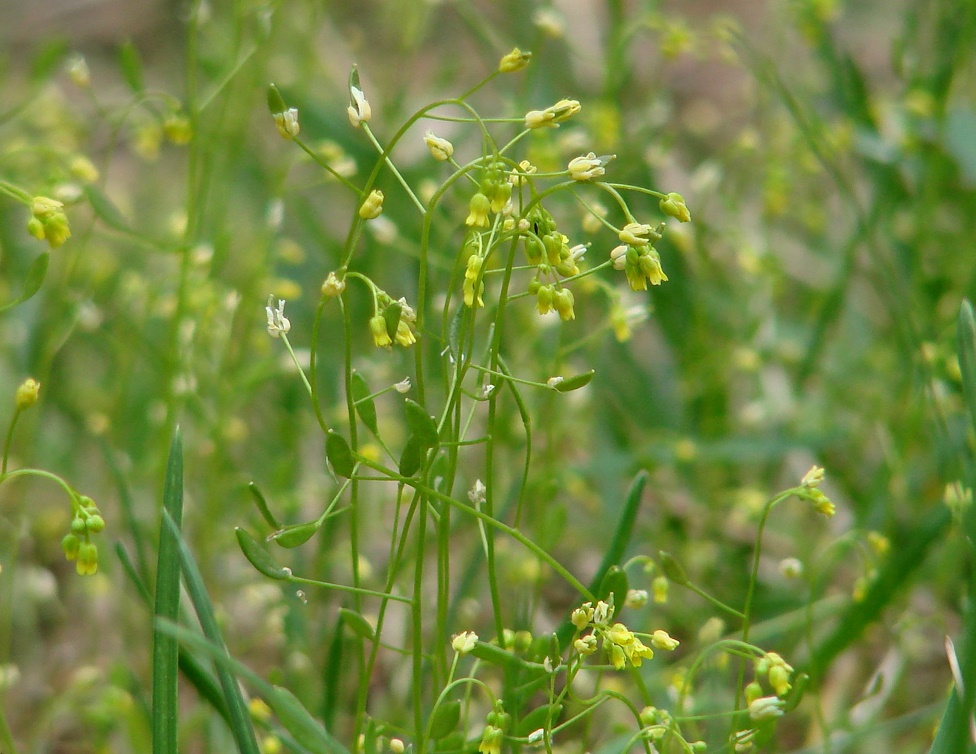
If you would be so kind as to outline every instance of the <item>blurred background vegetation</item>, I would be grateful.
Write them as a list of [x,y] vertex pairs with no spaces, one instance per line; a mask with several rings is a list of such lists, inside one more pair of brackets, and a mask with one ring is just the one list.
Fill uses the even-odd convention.
[[[945,501],[946,485],[961,479],[973,442],[962,409],[954,327],[962,300],[976,293],[976,6],[968,0],[747,2],[258,2],[61,2],[0,5],[0,176],[38,195],[76,187],[71,241],[55,251],[40,295],[0,316],[0,392],[10,395],[28,375],[42,382],[42,401],[18,426],[12,465],[48,467],[97,500],[108,523],[98,576],[80,580],[58,547],[70,517],[59,491],[35,480],[0,486],[0,659],[7,687],[0,699],[22,752],[145,751],[149,618],[111,549],[120,541],[147,575],[151,571],[165,451],[177,420],[187,443],[187,531],[236,656],[316,705],[336,602],[321,594],[304,603],[255,574],[234,546],[233,527],[260,522],[244,486],[256,480],[285,521],[318,516],[335,489],[322,462],[322,437],[296,374],[264,329],[262,310],[269,292],[287,299],[295,347],[307,349],[320,283],[337,264],[354,199],[276,134],[263,99],[272,80],[301,112],[303,137],[351,175],[372,165],[371,148],[345,119],[347,72],[357,63],[379,133],[387,136],[421,104],[467,90],[514,45],[533,51],[532,66],[475,96],[481,112],[514,117],[569,96],[584,104],[579,119],[529,146],[539,170],[558,169],[580,152],[614,153],[612,180],[683,193],[695,222],[669,231],[660,247],[669,283],[622,300],[651,314],[624,342],[615,338],[607,299],[577,296],[577,321],[557,328],[538,327],[531,308],[520,313],[527,336],[509,345],[535,379],[594,367],[597,376],[567,411],[549,411],[553,396],[531,397],[542,447],[524,527],[582,578],[595,569],[635,471],[651,472],[630,554],[673,553],[700,585],[734,606],[744,599],[758,506],[818,463],[839,514],[825,526],[800,505],[778,508],[767,531],[756,610],[765,621],[755,639],[813,673],[815,691],[781,728],[776,751],[919,751],[928,745],[950,685],[943,637],[957,636],[972,563]],[[387,202],[386,223],[373,226],[357,263],[397,295],[412,293],[419,223],[410,205]],[[526,628],[552,628],[574,597],[515,551],[502,553],[509,584],[526,590]],[[10,299],[41,246],[25,233],[26,208],[0,201],[0,300]],[[343,421],[341,318],[331,311],[321,330],[319,381],[330,417]],[[691,646],[713,609],[673,586],[669,601],[641,613]],[[363,327],[353,362],[377,390],[411,373],[411,355],[375,352]],[[295,568],[342,579],[342,523],[291,555]],[[220,749],[228,740],[206,708],[186,703],[186,751]],[[404,143],[396,162],[414,186],[430,179],[430,158],[417,137]],[[457,252],[467,197],[457,196],[436,229],[447,261]],[[615,240],[586,231],[574,206],[559,221],[601,261]],[[649,671],[662,695],[675,683],[666,664],[687,662],[680,652]],[[65,67],[80,53],[90,67],[90,87],[78,87]],[[437,132],[477,155],[476,133],[444,127]],[[805,563],[805,578],[790,582],[776,567],[787,556]],[[385,534],[363,555],[382,572]],[[728,677],[719,675],[697,695],[728,694]],[[512,465],[519,464],[521,431],[514,422],[509,440]],[[405,705],[392,676],[383,709]],[[171,129],[185,116],[194,135],[188,146]],[[369,500],[380,530],[391,502]],[[393,436],[400,415],[381,400]],[[77,155],[89,157],[98,176],[79,170]],[[818,605],[809,631],[801,618],[812,602]],[[473,599],[466,615],[473,624],[484,618]]]

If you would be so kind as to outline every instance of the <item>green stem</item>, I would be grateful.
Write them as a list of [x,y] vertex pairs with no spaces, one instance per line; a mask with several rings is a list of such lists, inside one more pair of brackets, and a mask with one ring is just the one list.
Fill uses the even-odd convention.
[[7,469],[9,451],[16,423],[22,411],[17,408],[12,416],[5,439],[3,451],[2,462],[0,462],[0,476],[6,473]]

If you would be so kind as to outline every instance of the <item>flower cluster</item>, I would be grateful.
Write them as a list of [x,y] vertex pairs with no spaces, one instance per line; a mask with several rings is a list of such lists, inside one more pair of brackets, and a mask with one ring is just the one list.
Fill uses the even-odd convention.
[[395,301],[383,291],[377,291],[376,296],[374,314],[369,321],[369,327],[375,346],[389,348],[394,342],[403,347],[407,347],[416,343],[416,312],[407,302],[404,296]]
[[78,575],[92,575],[96,573],[98,568],[98,554],[96,545],[90,541],[90,535],[103,531],[105,527],[105,522],[99,510],[90,497],[79,495],[73,502],[74,514],[70,527],[69,533],[62,539],[61,546],[67,560],[75,562]]
[[835,506],[819,488],[825,476],[824,468],[814,466],[805,474],[797,491],[797,496],[811,502],[817,512],[828,518],[832,517],[836,511]]
[[480,754],[500,754],[505,734],[511,723],[511,716],[505,712],[501,700],[495,702],[494,710],[486,716],[486,725],[483,731],[479,749]]
[[610,257],[616,270],[624,270],[631,290],[646,290],[648,281],[653,285],[659,285],[668,279],[661,266],[660,255],[652,244],[662,238],[663,224],[655,229],[648,225],[634,222],[626,225],[617,235],[622,244],[611,250]]
[[653,647],[661,650],[672,651],[677,648],[679,642],[671,637],[666,631],[659,629],[649,636],[636,634],[620,622],[611,623],[614,613],[614,605],[610,602],[598,601],[595,607],[591,602],[584,603],[571,613],[571,621],[576,628],[579,635],[573,646],[580,655],[587,656],[595,653],[599,644],[606,654],[612,666],[618,670],[625,668],[628,662],[634,667],[640,667],[644,659],[651,659],[654,653],[652,648],[644,644],[641,637],[648,638]]
[[33,198],[31,205],[31,216],[27,225],[28,232],[39,240],[46,240],[52,248],[56,248],[64,244],[71,235],[68,219],[64,211],[64,203],[48,197],[39,196]]

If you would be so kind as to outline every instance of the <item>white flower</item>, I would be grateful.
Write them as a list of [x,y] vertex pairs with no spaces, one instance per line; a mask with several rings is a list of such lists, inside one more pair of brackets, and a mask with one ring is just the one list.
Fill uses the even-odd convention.
[[266,308],[268,333],[273,337],[277,338],[289,332],[291,327],[290,322],[283,314],[285,304],[285,300],[278,300],[277,308],[274,307],[275,297],[270,294]]
[[825,472],[822,467],[814,466],[801,478],[801,486],[809,488],[814,488],[818,487],[825,477]]
[[768,696],[755,699],[749,706],[749,714],[751,719],[757,721],[776,718],[784,714],[785,701],[775,696]]
[[411,387],[411,382],[409,377],[405,377],[401,382],[395,383],[394,388],[398,393],[403,394],[407,393]]
[[351,103],[347,109],[347,114],[353,127],[360,127],[361,123],[365,123],[369,121],[371,117],[371,108],[362,91],[355,86],[350,86]]
[[476,505],[483,504],[486,500],[486,485],[478,478],[468,493],[468,497],[471,502]]
[[478,635],[472,631],[466,631],[454,636],[451,643],[455,652],[459,654],[466,654],[472,650],[476,645],[478,640]]
[[577,244],[569,249],[569,261],[574,264],[582,260],[587,250],[587,246],[583,244]]
[[298,112],[297,108],[291,108],[281,113],[278,113],[273,116],[279,134],[284,138],[290,140],[297,136],[300,131],[300,125],[298,119]]
[[575,158],[569,162],[568,167],[571,178],[578,181],[588,181],[605,175],[605,167],[616,155],[606,155],[598,157],[592,152]]
[[626,266],[626,252],[629,247],[626,245],[619,245],[610,251],[610,257],[613,263],[614,270],[624,270]]

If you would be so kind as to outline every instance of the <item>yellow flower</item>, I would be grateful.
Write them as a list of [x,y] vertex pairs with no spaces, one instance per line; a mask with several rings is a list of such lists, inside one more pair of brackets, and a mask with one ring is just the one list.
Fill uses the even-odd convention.
[[469,214],[465,220],[465,224],[470,227],[488,227],[489,223],[488,214],[491,208],[491,203],[487,196],[480,192],[476,192],[472,197],[469,203]]
[[360,207],[358,213],[361,218],[367,220],[375,219],[381,214],[383,209],[384,195],[382,191],[378,190],[372,190]]
[[524,69],[528,64],[532,56],[531,52],[523,52],[517,47],[501,58],[498,69],[499,72],[504,73],[515,72]]
[[392,341],[387,331],[386,320],[382,315],[377,314],[369,320],[369,327],[376,347],[388,347],[392,345]]

